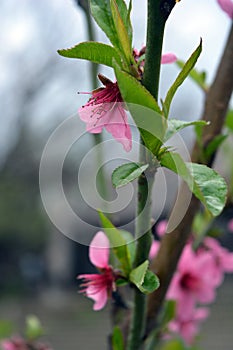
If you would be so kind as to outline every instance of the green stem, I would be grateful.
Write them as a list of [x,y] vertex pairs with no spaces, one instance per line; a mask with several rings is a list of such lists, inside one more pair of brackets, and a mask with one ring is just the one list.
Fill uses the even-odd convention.
[[[143,174],[140,177],[138,181],[138,200],[137,217],[136,228],[137,248],[135,262],[135,266],[139,265],[148,259],[148,256],[152,240],[152,236],[150,228],[151,218],[151,197],[154,179],[155,169],[152,174],[147,175]],[[141,344],[144,332],[146,316],[145,312],[146,308],[146,296],[137,289],[135,289],[134,294],[134,306],[131,323],[127,350],[135,350],[139,349]],[[146,154],[145,148],[141,146],[140,157],[140,162],[145,162]]]
[[[143,79],[143,84],[157,100],[158,96],[161,57],[164,29],[165,23],[168,16],[163,10],[164,0],[148,0],[148,12],[147,35],[146,53],[145,62],[145,67]],[[150,169],[153,169],[151,174],[148,177],[143,174],[139,177],[138,184],[138,202],[136,228],[137,248],[135,262],[135,266],[138,266],[148,258],[152,237],[150,228],[151,220],[151,197],[154,178],[156,170],[152,163],[152,159],[149,153],[144,147],[141,147],[140,154],[140,163],[146,162],[145,160],[149,161]],[[136,350],[141,348],[145,327],[146,300],[146,296],[137,289],[135,289],[134,300],[134,305],[130,327],[129,337],[127,346],[127,350]],[[141,144],[143,145],[142,139]]]

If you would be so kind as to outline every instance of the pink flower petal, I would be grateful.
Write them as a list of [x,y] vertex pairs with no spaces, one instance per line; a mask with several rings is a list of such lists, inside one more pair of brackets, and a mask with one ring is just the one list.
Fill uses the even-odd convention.
[[230,18],[233,19],[233,1],[231,0],[217,0],[218,3],[222,10],[227,13]]
[[90,244],[89,253],[89,257],[92,264],[100,268],[104,268],[108,267],[109,253],[110,253],[109,248],[110,243],[107,237],[104,232],[100,231],[94,236],[94,237]]
[[152,243],[149,254],[149,259],[151,260],[156,256],[159,249],[160,243],[158,241],[154,240]]
[[96,290],[96,289],[91,286],[89,286],[86,291],[87,296],[93,300],[95,301],[93,308],[93,310],[97,311],[100,310],[106,305],[108,298],[107,288],[103,288],[97,291]]
[[4,340],[1,342],[1,346],[3,350],[15,350],[17,349],[15,345],[14,345],[12,341],[8,340]]
[[156,228],[156,231],[159,237],[161,237],[166,233],[167,227],[167,220],[162,220],[157,224]]
[[124,149],[128,152],[131,150],[132,146],[132,139],[131,130],[128,124],[127,119],[127,115],[124,109],[123,108],[121,103],[117,103],[111,110],[111,111],[105,114],[110,114],[109,122],[105,125],[106,130],[119,142],[123,145]]
[[167,54],[163,54],[161,59],[161,63],[163,64],[167,64],[176,62],[177,60],[177,58],[175,54],[171,53],[165,53]]

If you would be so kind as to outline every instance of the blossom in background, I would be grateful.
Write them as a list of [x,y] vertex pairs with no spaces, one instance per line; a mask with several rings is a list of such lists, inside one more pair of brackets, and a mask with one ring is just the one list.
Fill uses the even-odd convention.
[[228,16],[232,19],[233,19],[233,1],[231,0],[217,0],[218,3],[222,10],[227,13]]
[[181,336],[183,338],[187,345],[191,345],[193,342],[197,334],[199,333],[200,329],[200,324],[208,317],[209,313],[209,312],[208,308],[203,307],[199,307],[197,308],[193,308],[193,312],[187,317],[185,313],[181,314],[177,314],[175,319],[170,322],[168,327],[169,331],[176,334]]
[[215,290],[218,282],[214,277],[218,268],[212,254],[208,251],[203,251],[197,254],[193,251],[191,244],[187,244],[184,249],[177,267],[167,294],[167,299],[172,299],[177,301],[177,312],[180,314],[185,313],[187,316],[192,315],[194,306],[198,303],[209,303],[214,301],[215,297]]
[[29,343],[24,339],[18,336],[16,336],[9,339],[2,340],[1,343],[2,350],[52,350],[50,347],[44,344],[38,343]]
[[89,250],[89,257],[91,262],[100,270],[100,274],[83,274],[78,276],[78,279],[84,279],[83,283],[81,285],[81,292],[85,294],[88,297],[94,300],[93,310],[99,310],[103,308],[107,302],[109,296],[111,296],[111,292],[116,290],[115,280],[116,282],[116,276],[113,269],[109,264],[109,258],[110,252],[109,241],[107,237],[103,232],[99,231],[95,236],[91,242]]
[[167,220],[162,220],[157,224],[156,228],[156,232],[157,234],[160,238],[166,233],[167,227]]
[[[214,276],[217,287],[218,286],[223,282],[224,274],[225,273],[232,273],[233,271],[233,253],[228,251],[227,249],[221,246],[219,242],[215,239],[210,237],[206,237],[204,240],[203,244],[205,248],[206,249],[211,253],[214,259],[216,267]],[[200,248],[199,251],[201,250]]]
[[233,233],[233,219],[231,219],[230,221],[229,219],[228,226],[228,230]]
[[[199,332],[201,323],[208,317],[209,313],[208,307],[203,307],[214,301],[215,297],[216,288],[220,286],[223,281],[224,273],[233,273],[233,253],[222,247],[216,239],[209,237],[205,237],[198,249],[194,251],[192,245],[193,241],[191,238],[184,248],[177,267],[166,296],[166,300],[174,300],[176,304],[175,318],[170,321],[167,328],[167,332],[163,335],[165,339],[169,339],[175,334],[181,336],[187,345],[191,345]],[[166,232],[167,224],[167,220],[162,220],[156,226],[156,235],[161,239]],[[150,259],[156,258],[160,245],[160,240],[153,240],[149,255]]]
[[[177,61],[177,58],[175,54],[173,53],[164,53],[166,54],[162,54],[161,59],[161,64],[166,64],[173,63]],[[133,55],[135,59],[136,62],[140,61],[140,58],[145,54],[146,50],[146,46],[145,46],[139,51],[136,49],[133,50]],[[141,66],[143,66],[145,61],[146,60],[142,59],[140,65]]]
[[154,242],[152,242],[149,254],[149,259],[151,260],[157,255],[160,245],[159,241],[155,240],[152,241]]
[[129,152],[132,147],[132,137],[130,128],[128,124],[126,111],[125,111],[123,102],[117,82],[114,83],[110,80],[100,74],[99,73],[98,77],[105,87],[102,87],[91,92],[91,96],[92,95],[88,102],[78,110],[80,117],[82,121],[86,122],[86,127],[88,132],[93,133],[101,133],[104,128],[119,142],[123,145],[125,151]]

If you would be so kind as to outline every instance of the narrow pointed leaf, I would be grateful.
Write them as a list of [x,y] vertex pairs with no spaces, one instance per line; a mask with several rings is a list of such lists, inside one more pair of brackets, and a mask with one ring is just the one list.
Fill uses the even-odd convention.
[[127,163],[120,166],[113,171],[112,176],[112,180],[113,186],[117,188],[125,185],[139,177],[148,167],[149,166],[148,164],[144,165],[139,163]]
[[122,333],[119,327],[117,326],[115,326],[113,330],[112,339],[112,344],[113,350],[124,350],[124,341]]
[[175,134],[179,131],[189,126],[191,126],[193,125],[202,127],[207,125],[209,124],[205,121],[201,120],[189,122],[181,121],[183,120],[172,119],[168,119],[168,127],[165,134],[164,141],[165,142]]
[[175,318],[176,312],[176,301],[174,300],[166,300],[164,304],[163,311],[162,309],[161,316],[161,320],[160,322],[162,330],[164,328],[165,328],[170,321]]
[[67,49],[58,50],[58,53],[62,56],[72,58],[88,60],[96,63],[101,64],[112,67],[112,59],[114,58],[120,66],[121,64],[121,59],[114,47],[101,43],[93,42],[83,42],[71,48]]
[[118,8],[119,12],[125,27],[127,31],[128,36],[130,44],[131,47],[132,45],[132,26],[130,17],[132,6],[132,5],[131,1],[130,1],[128,10],[126,4],[124,0],[116,0],[116,1]]
[[166,96],[164,103],[164,111],[166,118],[169,114],[170,106],[173,98],[177,90],[187,77],[195,65],[199,56],[200,56],[202,49],[202,41],[200,41],[200,43],[196,50],[193,53],[185,64],[175,81],[170,88]]
[[119,47],[119,42],[114,23],[113,18],[111,13],[110,2],[109,0],[90,0],[90,7],[92,15],[96,22],[99,26],[104,32],[114,46]]
[[[190,71],[189,76],[202,90],[207,91],[208,87],[206,83],[206,72],[204,71],[200,71],[200,72],[194,68]],[[183,68],[185,64],[186,63],[181,60],[177,60],[176,63],[179,68],[183,69]]]
[[[132,50],[130,41],[125,23],[124,23],[119,10],[116,0],[110,0],[110,4],[113,18],[113,20],[118,38],[120,44],[119,49],[122,49],[127,60],[130,65],[132,54]],[[127,9],[126,7],[125,12],[126,18],[127,16]]]
[[219,215],[223,209],[225,204],[227,192],[227,187],[224,179],[212,169],[204,165],[192,163],[187,163],[181,158],[179,154],[172,152],[167,152],[162,154],[160,160],[161,165],[171,170],[181,176],[183,180],[187,183],[190,189],[193,193],[203,204],[210,213],[214,216]]
[[125,233],[123,233],[115,227],[107,217],[100,211],[99,210],[99,215],[104,231],[108,238],[110,242],[110,246],[114,249],[113,250],[114,253],[121,265],[121,267],[125,273],[127,277],[132,267],[132,246],[128,247],[135,242],[128,243],[126,238],[125,231],[122,231]]

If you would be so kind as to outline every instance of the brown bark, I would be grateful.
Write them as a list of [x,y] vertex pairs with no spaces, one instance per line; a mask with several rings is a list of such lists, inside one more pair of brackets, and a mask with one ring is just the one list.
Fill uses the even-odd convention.
[[[157,256],[152,263],[152,270],[159,276],[161,285],[155,292],[149,295],[148,301],[147,324],[147,335],[157,325],[157,318],[171,280],[184,246],[189,236],[191,229],[193,219],[199,208],[198,201],[193,195],[188,209],[184,218],[174,231],[164,236],[161,242],[160,249]],[[226,114],[233,87],[233,27],[232,25],[228,39],[213,82],[207,93],[202,118],[203,120],[210,121],[210,125],[204,128],[203,135],[203,145],[205,146],[216,136],[221,133],[223,127]],[[198,163],[203,163],[200,150],[197,142],[193,148],[192,157],[192,161]],[[208,162],[208,166],[213,165],[214,156]]]

